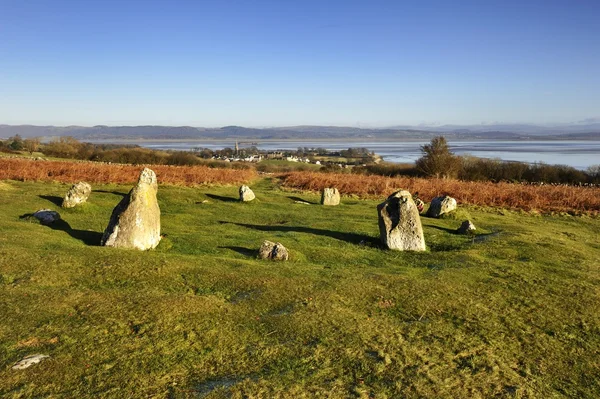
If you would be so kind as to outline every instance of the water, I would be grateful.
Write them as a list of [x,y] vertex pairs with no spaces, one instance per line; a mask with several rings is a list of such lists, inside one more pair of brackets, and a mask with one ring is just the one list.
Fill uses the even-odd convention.
[[[592,165],[600,164],[600,141],[568,141],[564,140],[550,141],[515,141],[479,140],[477,141],[454,141],[450,143],[450,149],[457,155],[471,155],[484,158],[498,158],[504,160],[527,162],[543,162],[549,164],[564,164],[583,170]],[[256,145],[260,150],[271,151],[280,149],[285,150],[295,150],[299,147],[322,147],[333,151],[337,151],[351,147],[365,147],[383,157],[385,161],[402,163],[413,162],[421,156],[420,146],[429,143],[428,139],[424,141],[345,141],[341,140],[321,141],[303,141],[281,140],[263,141],[255,140]],[[196,147],[207,148],[214,150],[235,146],[235,140],[212,141],[117,141],[121,143],[136,144],[154,149],[191,150]],[[250,141],[240,142],[240,147],[250,147]]]

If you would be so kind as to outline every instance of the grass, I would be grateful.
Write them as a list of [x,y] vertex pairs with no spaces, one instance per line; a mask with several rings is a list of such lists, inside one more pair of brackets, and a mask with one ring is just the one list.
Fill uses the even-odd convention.
[[[259,398],[363,397],[368,398],[541,398],[560,397],[597,398],[600,387],[600,321],[599,220],[591,217],[543,216],[490,208],[464,207],[479,230],[474,238],[453,233],[462,220],[422,218],[428,250],[423,253],[393,252],[379,248],[375,201],[343,197],[340,207],[296,204],[298,198],[314,204],[320,200],[318,194],[282,190],[269,178],[255,181],[252,187],[258,198],[250,203],[237,203],[237,186],[159,187],[163,239],[155,251],[142,252],[96,246],[112,210],[131,186],[111,184],[94,185],[89,204],[64,211],[56,205],[70,184],[5,181],[0,185],[0,398],[52,397]],[[264,239],[281,242],[290,250],[290,262],[279,263],[257,260],[254,254]],[[54,229],[18,218],[43,207],[59,210],[65,222]],[[11,370],[12,364],[35,352],[52,357],[25,370]]]

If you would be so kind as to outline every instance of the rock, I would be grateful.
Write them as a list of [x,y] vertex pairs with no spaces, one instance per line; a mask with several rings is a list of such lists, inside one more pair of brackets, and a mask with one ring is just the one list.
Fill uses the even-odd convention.
[[101,245],[106,246],[144,250],[155,248],[160,243],[160,211],[157,200],[157,180],[154,172],[146,167],[141,173],[137,184],[119,203],[113,210],[110,220],[101,240]]
[[461,226],[457,229],[457,233],[462,234],[469,234],[470,232],[474,232],[476,229],[475,225],[469,220],[466,220],[462,222]]
[[389,249],[398,250],[423,251],[426,249],[423,231],[418,210],[409,192],[405,190],[401,190],[392,194],[382,203],[377,206],[379,217],[379,221],[380,237],[383,244]]
[[242,185],[239,189],[239,200],[243,202],[246,202],[251,201],[255,199],[255,195],[251,189],[247,186],[246,185]]
[[423,211],[425,203],[419,198],[414,198],[415,206],[416,204],[419,213],[421,213]]
[[40,223],[44,225],[50,225],[55,222],[61,219],[61,217],[59,213],[55,211],[48,209],[43,209],[35,212],[32,216],[39,220]]
[[262,244],[259,250],[259,257],[262,259],[278,260],[283,261],[288,260],[289,256],[287,249],[279,242],[275,243],[271,242],[272,241],[265,240]]
[[69,190],[65,196],[62,203],[62,208],[72,208],[78,205],[86,202],[91,192],[91,187],[88,183],[84,182],[80,182],[73,185]]
[[31,366],[40,362],[46,358],[50,358],[49,357],[48,355],[38,354],[33,354],[35,355],[30,355],[25,357],[14,365],[12,367],[13,370],[18,370],[25,369]]
[[340,196],[339,192],[337,188],[324,188],[322,192],[321,200],[321,204],[323,205],[334,206],[339,204],[340,202]]
[[457,203],[455,199],[451,197],[447,196],[440,196],[442,197],[437,197],[432,200],[429,208],[427,212],[427,216],[436,218],[443,214],[451,212],[457,208]]
[[312,205],[308,202],[304,201],[296,200],[295,203],[299,204],[308,205]]

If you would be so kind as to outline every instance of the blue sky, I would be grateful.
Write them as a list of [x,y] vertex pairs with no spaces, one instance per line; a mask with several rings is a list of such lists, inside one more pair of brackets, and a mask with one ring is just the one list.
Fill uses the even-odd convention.
[[277,126],[307,124],[366,126],[443,123],[466,124],[505,122],[558,123],[600,117],[600,1],[449,1],[112,1],[50,1],[0,0],[0,123],[16,124],[93,125],[97,124],[118,125],[151,124],[209,126],[237,125],[252,126]]

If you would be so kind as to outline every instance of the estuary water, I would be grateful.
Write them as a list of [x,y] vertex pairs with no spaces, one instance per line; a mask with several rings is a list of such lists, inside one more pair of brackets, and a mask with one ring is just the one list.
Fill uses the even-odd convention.
[[[583,170],[592,165],[600,164],[600,141],[590,140],[571,140],[539,141],[533,140],[523,141],[475,140],[469,141],[452,141],[449,148],[457,155],[471,155],[484,158],[498,158],[504,160],[525,162],[529,163],[542,162],[549,164],[564,164]],[[328,141],[312,140],[301,141],[289,140],[255,140],[240,142],[240,148],[255,144],[259,149],[269,151],[280,150],[295,150],[299,147],[321,147],[333,151],[345,149],[352,147],[364,147],[383,157],[385,161],[401,163],[413,162],[421,156],[420,148],[423,144],[427,144],[430,140],[418,141],[354,141],[332,140]],[[141,146],[157,149],[184,150],[191,150],[198,147],[202,148],[219,149],[235,146],[235,141],[231,140],[183,141],[117,141],[120,143],[137,144]]]

